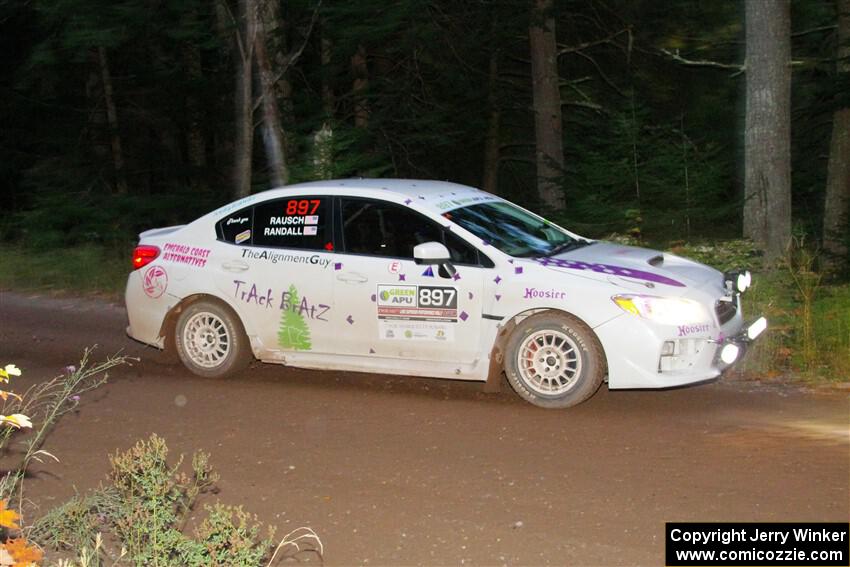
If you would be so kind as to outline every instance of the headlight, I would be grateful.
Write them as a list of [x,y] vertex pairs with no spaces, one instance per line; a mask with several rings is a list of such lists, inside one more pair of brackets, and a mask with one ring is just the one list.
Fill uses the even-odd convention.
[[708,321],[708,314],[701,304],[695,301],[681,298],[666,298],[654,296],[636,295],[616,295],[611,298],[617,305],[625,311],[661,324],[670,325],[682,325]]

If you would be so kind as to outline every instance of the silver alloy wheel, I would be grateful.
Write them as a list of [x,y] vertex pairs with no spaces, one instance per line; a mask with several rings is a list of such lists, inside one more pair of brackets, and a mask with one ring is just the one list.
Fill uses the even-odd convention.
[[231,348],[231,339],[225,322],[215,314],[204,311],[194,315],[186,322],[182,335],[182,342],[186,353],[193,363],[204,368],[214,368],[224,363]]
[[574,386],[582,371],[582,360],[578,346],[568,335],[558,330],[546,329],[535,332],[524,339],[517,352],[517,368],[527,386],[539,394],[545,396],[556,396],[564,394]]

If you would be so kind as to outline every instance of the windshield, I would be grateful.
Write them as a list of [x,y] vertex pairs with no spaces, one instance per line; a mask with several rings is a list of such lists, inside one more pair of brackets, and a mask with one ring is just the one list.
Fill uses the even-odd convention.
[[575,239],[562,230],[538,218],[507,202],[498,201],[478,204],[456,209],[442,215],[474,234],[490,245],[509,255],[516,257],[527,257],[546,256],[589,243],[587,241]]

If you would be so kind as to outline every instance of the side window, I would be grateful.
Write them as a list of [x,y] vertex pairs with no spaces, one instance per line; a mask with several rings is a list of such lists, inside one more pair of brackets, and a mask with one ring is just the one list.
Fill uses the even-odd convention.
[[476,265],[480,264],[478,251],[464,240],[455,234],[449,231],[444,231],[444,243],[449,251],[453,263],[464,265]]
[[362,199],[348,199],[342,198],[342,228],[345,251],[350,253],[402,258],[413,258],[413,247],[424,242],[435,241],[444,243],[450,251],[452,261],[460,264],[479,265],[477,250],[459,237],[443,229],[440,225],[421,215],[405,207],[387,202]]
[[231,214],[219,221],[216,226],[217,239],[234,244],[249,244],[252,236],[252,225],[253,207],[249,207],[240,211]]
[[319,250],[324,248],[326,243],[331,241],[330,233],[332,224],[330,217],[332,200],[325,197],[300,196],[265,202],[253,207],[252,244],[256,246],[294,248]]

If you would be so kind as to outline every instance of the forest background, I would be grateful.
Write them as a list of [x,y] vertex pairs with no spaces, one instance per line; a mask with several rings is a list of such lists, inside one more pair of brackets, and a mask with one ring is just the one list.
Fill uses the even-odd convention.
[[780,375],[791,369],[847,381],[850,354],[850,292],[847,285],[850,175],[850,0],[583,0],[338,1],[319,0],[0,0],[0,207],[0,287],[117,292],[122,286],[136,234],[143,229],[184,223],[239,196],[298,181],[344,177],[404,177],[448,180],[484,188],[543,214],[580,234],[671,249],[721,267],[755,267],[764,273],[749,305],[771,316],[772,332],[755,364],[761,374]]

